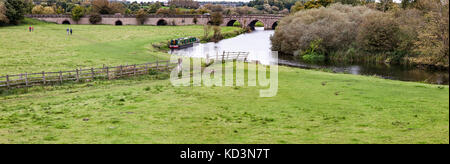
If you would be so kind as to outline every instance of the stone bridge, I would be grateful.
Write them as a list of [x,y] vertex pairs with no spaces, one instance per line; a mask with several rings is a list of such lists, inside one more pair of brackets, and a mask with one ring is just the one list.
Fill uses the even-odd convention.
[[[143,24],[146,25],[191,25],[198,24],[205,25],[211,22],[211,17],[208,15],[149,15]],[[265,29],[274,29],[278,25],[278,21],[284,16],[282,15],[234,15],[230,16],[223,16],[223,24],[220,26],[232,26],[237,20],[241,25],[245,25],[247,27],[254,28],[257,21],[263,22]],[[85,16],[81,18],[78,22],[72,20],[70,15],[37,15],[26,15],[26,17],[33,18],[44,21],[49,22],[53,22],[59,24],[91,24],[89,21],[89,16]],[[123,25],[138,25],[139,23],[134,15],[126,15],[116,14],[114,15],[101,15],[102,19],[98,24]],[[197,20],[196,24],[194,21],[195,17]]]

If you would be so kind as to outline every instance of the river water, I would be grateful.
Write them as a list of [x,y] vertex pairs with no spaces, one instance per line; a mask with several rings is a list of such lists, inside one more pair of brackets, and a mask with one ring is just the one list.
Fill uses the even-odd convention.
[[[383,78],[396,80],[424,82],[436,84],[449,84],[449,75],[448,71],[425,70],[414,67],[407,66],[365,63],[359,64],[347,64],[331,62],[317,63],[313,64],[302,61],[293,57],[285,57],[279,56],[278,64],[309,69],[325,69],[340,73],[346,73],[360,75],[378,76]],[[263,64],[268,64],[272,63],[276,60],[271,50],[271,45],[270,36],[274,34],[274,30],[265,30],[261,28],[257,28],[256,30],[250,33],[246,33],[229,39],[225,39],[217,43],[202,43],[196,44],[192,47],[184,49],[170,51],[169,53],[176,55],[183,56],[203,58],[214,58],[218,55],[221,55],[224,51],[229,52],[249,52],[248,60],[253,61],[258,61]]]

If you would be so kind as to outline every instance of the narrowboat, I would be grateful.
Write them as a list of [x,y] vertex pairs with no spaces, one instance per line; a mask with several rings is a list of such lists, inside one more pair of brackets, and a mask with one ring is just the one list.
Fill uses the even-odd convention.
[[192,47],[194,43],[198,43],[199,41],[200,40],[194,37],[185,37],[187,38],[182,38],[171,40],[169,43],[169,48],[172,49],[180,49],[190,47]]

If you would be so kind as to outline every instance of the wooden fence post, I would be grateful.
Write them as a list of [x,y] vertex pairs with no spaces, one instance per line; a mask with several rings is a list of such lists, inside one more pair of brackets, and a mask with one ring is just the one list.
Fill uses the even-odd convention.
[[122,69],[123,66],[121,64],[120,69],[120,75],[118,76],[122,77],[123,73],[123,67]]
[[136,76],[136,64],[134,64],[133,67],[133,75]]
[[92,77],[91,75],[93,81],[95,77],[94,68],[91,68]]
[[43,84],[45,85],[46,84],[45,71],[42,72],[43,78],[42,76],[43,80]]
[[142,73],[145,74],[148,72],[148,63],[146,63],[145,66],[145,71]]
[[61,70],[59,73],[59,78],[61,85],[63,83],[63,79],[62,72]]
[[28,83],[28,73],[26,71],[25,76],[25,80],[26,86],[27,88],[29,84]]
[[76,69],[76,82],[79,82],[80,78],[79,80],[79,71],[80,70]]
[[6,83],[8,90],[10,87],[9,75],[6,75]]
[[159,61],[157,59],[156,64],[156,70],[159,70],[159,67],[158,69],[159,65]]
[[110,80],[109,69],[109,67],[106,67],[106,72],[108,80]]

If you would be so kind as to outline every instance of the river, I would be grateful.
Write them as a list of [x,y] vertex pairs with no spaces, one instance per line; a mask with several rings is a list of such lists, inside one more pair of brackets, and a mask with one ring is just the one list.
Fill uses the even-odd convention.
[[[328,62],[311,64],[295,58],[283,57],[280,56],[278,62],[280,65],[284,65],[309,69],[326,69],[338,73],[346,73],[358,75],[378,76],[383,78],[396,80],[422,82],[449,85],[449,75],[448,71],[427,70],[409,66],[407,66],[365,63],[363,64],[347,64],[332,62]],[[230,52],[235,52],[239,51],[244,52],[249,52],[248,60],[253,61],[258,61],[264,64],[268,64],[275,60],[272,54],[270,36],[274,34],[274,30],[265,30],[261,28],[257,28],[256,30],[250,33],[245,33],[229,39],[225,39],[217,43],[202,43],[196,44],[192,47],[184,49],[170,51],[169,53],[176,55],[183,56],[204,58],[208,56],[211,58],[222,53],[223,51]]]

